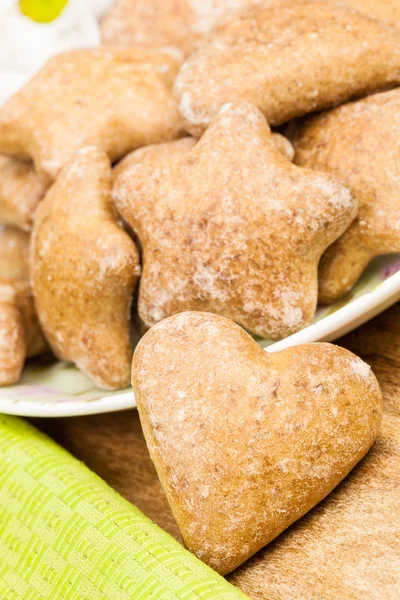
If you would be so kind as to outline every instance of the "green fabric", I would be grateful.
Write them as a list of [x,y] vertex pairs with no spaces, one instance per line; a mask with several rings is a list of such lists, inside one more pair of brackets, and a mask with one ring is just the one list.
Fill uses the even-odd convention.
[[102,480],[51,440],[24,421],[14,417],[0,415],[0,600],[145,600],[149,599],[170,600],[239,600],[247,597],[187,551],[177,542],[116,493]]

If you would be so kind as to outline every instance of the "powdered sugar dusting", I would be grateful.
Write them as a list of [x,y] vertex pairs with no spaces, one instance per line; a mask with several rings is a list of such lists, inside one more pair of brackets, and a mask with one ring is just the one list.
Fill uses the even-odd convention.
[[227,319],[211,314],[187,312],[169,318],[152,328],[140,342],[134,357],[133,380],[144,432],[160,478],[187,546],[210,565],[223,573],[232,570],[301,516],[328,493],[364,455],[377,435],[382,409],[382,400],[378,385],[371,371],[363,378],[353,369],[357,359],[346,350],[327,344],[301,346],[273,354],[266,353],[239,327]]
[[144,264],[139,297],[139,314],[148,327],[169,315],[186,310],[204,310],[228,316],[254,333],[276,339],[294,333],[313,320],[317,299],[317,263],[323,250],[339,236],[354,218],[356,204],[342,184],[329,177],[293,166],[277,148],[269,128],[261,112],[247,102],[227,105],[197,144],[181,140],[153,147],[147,152],[135,153],[116,176],[114,195],[117,208],[137,234],[142,244]]

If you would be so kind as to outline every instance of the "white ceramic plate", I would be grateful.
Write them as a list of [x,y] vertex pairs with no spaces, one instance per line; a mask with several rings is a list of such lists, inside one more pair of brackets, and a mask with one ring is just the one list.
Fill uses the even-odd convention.
[[[59,417],[101,413],[122,410],[135,407],[135,400],[132,390],[107,393],[94,387],[92,383],[72,365],[60,362],[47,365],[33,362],[25,369],[20,385],[0,389],[0,412],[24,416],[47,417]],[[369,266],[353,290],[336,304],[318,309],[313,324],[297,333],[278,342],[272,343],[265,340],[257,339],[258,343],[268,351],[275,351],[299,344],[320,341],[332,341],[336,339],[377,315],[400,299],[400,254],[376,258]]]

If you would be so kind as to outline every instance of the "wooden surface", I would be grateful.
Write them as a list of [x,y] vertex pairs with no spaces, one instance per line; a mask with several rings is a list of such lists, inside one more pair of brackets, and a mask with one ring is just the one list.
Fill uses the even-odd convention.
[[[371,365],[380,383],[384,395],[385,411],[384,421],[380,438],[366,458],[325,501],[242,567],[229,577],[232,581],[255,600],[400,600],[400,308],[399,304],[337,342],[359,355]],[[52,436],[103,478],[121,494],[167,531],[179,539],[179,533],[149,457],[136,410],[117,413],[85,417],[35,421],[38,426]]]

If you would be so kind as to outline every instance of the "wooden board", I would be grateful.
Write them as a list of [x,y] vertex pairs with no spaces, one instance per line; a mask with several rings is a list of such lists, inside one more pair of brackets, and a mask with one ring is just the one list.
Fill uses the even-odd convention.
[[[400,305],[396,305],[372,321],[338,342],[359,355],[371,365],[381,385],[384,394],[385,412],[381,435],[370,453],[327,499],[228,578],[255,600],[400,600]],[[179,539],[179,533],[146,448],[136,410],[121,413],[35,422],[39,427],[47,432],[95,471],[120,493],[171,534]]]

